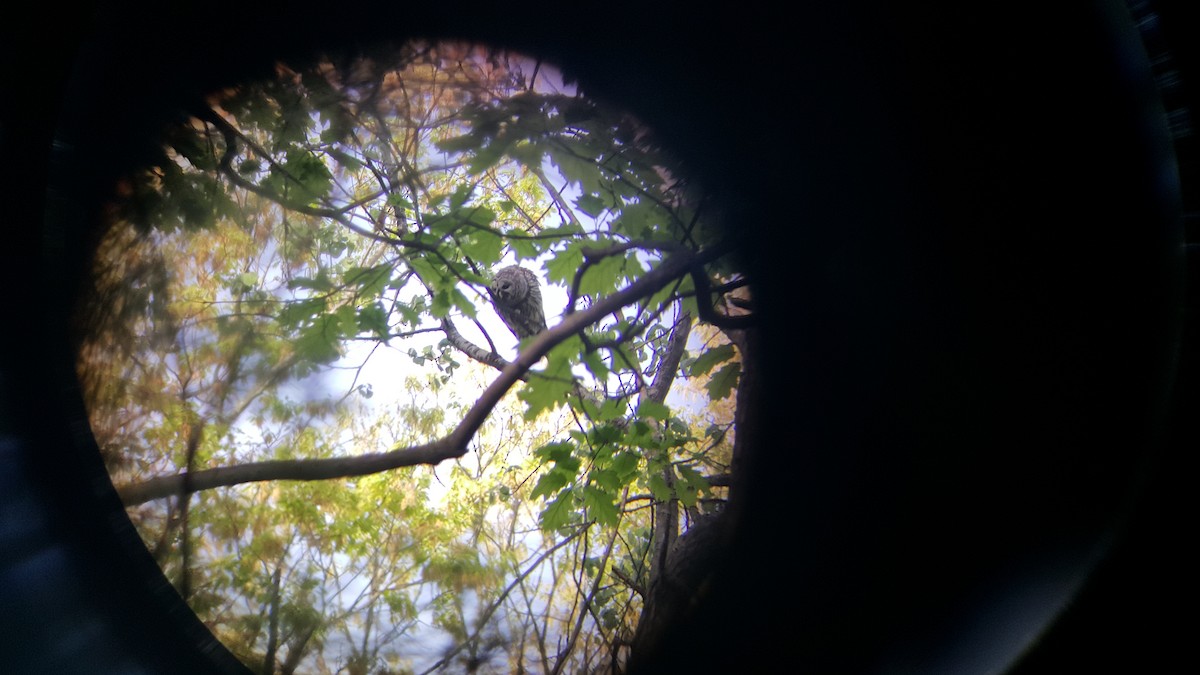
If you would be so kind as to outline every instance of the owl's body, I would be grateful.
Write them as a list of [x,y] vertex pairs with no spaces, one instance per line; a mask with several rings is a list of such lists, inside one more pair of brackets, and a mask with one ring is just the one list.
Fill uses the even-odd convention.
[[522,267],[514,265],[503,268],[497,271],[490,288],[494,306],[499,316],[518,339],[529,337],[547,330],[539,280],[535,273]]

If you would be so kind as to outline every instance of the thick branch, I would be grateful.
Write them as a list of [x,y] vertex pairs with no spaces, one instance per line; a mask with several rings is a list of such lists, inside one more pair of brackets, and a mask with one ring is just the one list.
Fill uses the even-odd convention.
[[615,564],[610,570],[611,574],[640,596],[644,598],[647,594],[645,587]]
[[464,337],[449,319],[442,319],[442,329],[451,345],[467,356],[481,363],[502,371],[509,363],[494,351],[490,352],[480,347]]
[[724,330],[734,330],[750,328],[756,324],[756,317],[751,314],[733,315],[718,313],[711,302],[715,290],[701,264],[692,269],[692,275],[696,290],[696,296],[698,312],[701,320]]
[[512,362],[508,363],[449,435],[431,443],[395,449],[388,452],[340,458],[276,460],[203,470],[181,475],[157,477],[144,482],[118,488],[118,493],[127,506],[180,493],[268,480],[322,480],[371,474],[408,466],[432,464],[465,455],[468,443],[512,385],[555,346],[610,313],[642,297],[655,293],[688,270],[694,264],[719,257],[723,251],[712,250],[673,256],[624,289],[602,299],[586,310],[569,316],[553,328],[542,333]]
[[[246,483],[274,480],[290,480],[309,481],[366,475],[408,466],[423,464],[436,464],[446,459],[458,457],[465,453],[465,448],[459,449],[450,447],[445,438],[432,443],[399,449],[384,453],[374,453],[350,457],[264,461],[197,471],[187,474],[189,478],[188,491],[197,491]],[[127,506],[177,494],[185,489],[183,474],[152,478],[144,482],[118,488],[117,492]]]
[[669,339],[666,352],[661,361],[657,372],[652,382],[642,396],[659,403],[663,402],[673,383],[685,350],[688,337],[690,334],[693,320],[690,314],[685,312],[679,316]]
[[[650,565],[648,589],[653,594],[664,572],[669,552],[679,537],[678,499],[674,497],[654,504],[654,528],[652,536],[653,548]],[[661,403],[665,398],[673,382],[685,349],[692,324],[692,316],[685,312],[679,318],[669,340],[668,347],[653,381],[646,391],[644,396]],[[675,477],[674,470],[668,466],[662,470],[663,481],[673,490]],[[651,608],[654,598],[643,594],[647,610]],[[643,620],[647,620],[647,614],[643,613]]]

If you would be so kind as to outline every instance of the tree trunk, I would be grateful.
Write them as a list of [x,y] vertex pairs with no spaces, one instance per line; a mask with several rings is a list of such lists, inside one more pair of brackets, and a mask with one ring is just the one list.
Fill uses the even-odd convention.
[[278,638],[279,616],[281,600],[281,581],[282,563],[276,567],[272,577],[272,592],[268,618],[268,640],[262,668],[263,675],[273,675],[275,671],[276,655],[278,644]]
[[[677,535],[678,512],[675,500],[665,502],[656,513],[655,548],[648,591],[638,626],[632,641],[628,672],[660,672],[665,646],[674,641],[680,628],[706,598],[723,570],[741,510],[747,464],[756,446],[760,423],[759,414],[758,335],[755,329],[728,331],[729,336],[741,353],[741,375],[736,396],[735,431],[729,500],[724,510],[698,518],[684,534]],[[660,536],[660,525],[666,530]]]

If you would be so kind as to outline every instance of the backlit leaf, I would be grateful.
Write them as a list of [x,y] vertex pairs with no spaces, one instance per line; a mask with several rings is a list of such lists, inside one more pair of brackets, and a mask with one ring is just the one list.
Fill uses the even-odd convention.
[[535,486],[530,495],[533,498],[548,496],[554,494],[570,482],[570,477],[561,471],[551,471],[542,475]]
[[531,373],[530,379],[517,395],[528,405],[524,417],[532,422],[542,411],[552,409],[565,402],[566,394],[573,390],[574,382],[569,355],[571,340],[553,349],[547,359],[548,365],[544,371]]
[[666,483],[665,479],[660,474],[656,473],[651,475],[648,482],[649,488],[657,501],[668,501],[672,496],[672,492],[670,488]]
[[660,421],[666,420],[670,415],[670,409],[665,405],[656,401],[650,400],[643,400],[638,406],[637,412],[639,417],[646,419],[652,419]]
[[727,397],[736,386],[740,375],[740,364],[736,363],[728,363],[720,368],[711,378],[707,386],[707,390],[712,400],[716,401]]
[[692,365],[688,372],[692,377],[703,375],[711,371],[714,366],[729,360],[734,357],[735,351],[734,347],[730,342],[722,345],[709,349],[699,356]]
[[541,526],[544,531],[556,531],[569,523],[574,512],[574,496],[572,487],[561,491],[558,496],[545,507],[541,514]]
[[546,262],[547,279],[552,282],[568,284],[572,282],[577,271],[583,265],[583,256],[578,246],[571,246]]
[[576,204],[579,209],[589,216],[596,217],[606,209],[607,205],[604,200],[594,195],[588,194],[580,196],[576,201]]
[[588,515],[600,524],[610,526],[615,525],[619,518],[619,514],[613,493],[599,488],[594,485],[586,485],[583,489],[583,499],[584,505],[588,510]]

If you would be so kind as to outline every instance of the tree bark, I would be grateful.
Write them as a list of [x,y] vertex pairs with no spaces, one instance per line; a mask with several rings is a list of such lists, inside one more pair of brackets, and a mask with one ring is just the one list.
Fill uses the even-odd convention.
[[[760,424],[758,349],[759,335],[755,328],[725,331],[741,353],[741,374],[736,395],[735,430],[729,499],[724,510],[698,518],[683,535],[670,535],[678,528],[678,509],[673,499],[659,506],[663,509],[656,512],[655,546],[648,593],[644,598],[643,610],[632,642],[627,672],[654,672],[661,649],[671,631],[677,630],[707,597],[723,568],[728,556],[744,498],[744,483],[748,463],[758,442]],[[666,532],[660,533],[660,523]]]
[[282,563],[276,567],[272,577],[272,593],[268,616],[268,639],[262,667],[263,675],[273,675],[275,671],[276,655],[278,644],[279,617],[281,600],[281,581]]

